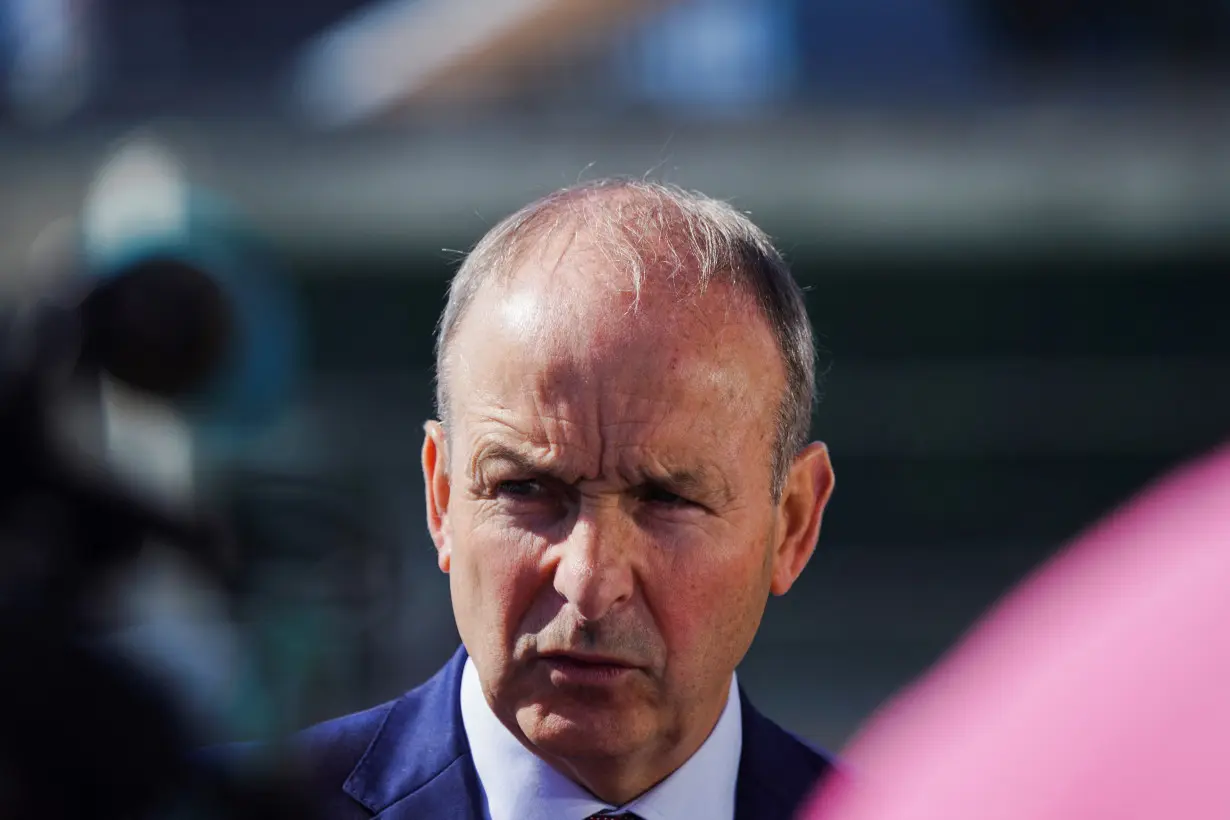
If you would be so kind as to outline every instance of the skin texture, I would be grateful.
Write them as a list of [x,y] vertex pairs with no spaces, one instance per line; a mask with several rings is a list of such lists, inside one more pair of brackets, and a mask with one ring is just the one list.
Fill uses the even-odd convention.
[[[707,738],[725,705],[733,671],[746,653],[760,623],[768,596],[787,592],[813,552],[833,477],[826,447],[816,443],[797,455],[779,502],[772,497],[770,469],[775,413],[785,385],[784,367],[768,326],[751,300],[724,282],[713,282],[703,294],[681,290],[680,279],[649,278],[638,297],[613,263],[575,232],[550,252],[528,255],[508,282],[485,284],[462,321],[449,354],[450,430],[428,422],[423,452],[429,525],[442,570],[449,573],[456,622],[494,712],[526,747],[604,801],[620,806],[643,793],[683,764]],[[555,653],[609,661],[610,680],[577,679],[560,673]]]

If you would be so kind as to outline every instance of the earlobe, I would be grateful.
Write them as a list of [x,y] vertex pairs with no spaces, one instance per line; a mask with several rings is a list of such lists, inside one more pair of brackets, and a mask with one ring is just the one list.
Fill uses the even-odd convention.
[[448,507],[451,489],[448,467],[446,434],[439,421],[429,421],[424,427],[425,435],[422,452],[422,464],[425,487],[427,519],[429,531],[437,551],[439,568],[445,573],[449,572],[451,564],[451,533],[448,520]]
[[814,551],[818,539],[823,512],[831,496],[835,481],[833,470],[826,445],[816,442],[804,449],[796,458],[791,468],[778,510],[779,521],[778,536],[773,563],[770,590],[775,595],[783,595],[789,590],[802,572]]

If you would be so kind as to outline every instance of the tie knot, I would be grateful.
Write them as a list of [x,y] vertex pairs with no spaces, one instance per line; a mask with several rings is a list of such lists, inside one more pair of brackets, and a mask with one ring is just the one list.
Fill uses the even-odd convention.
[[603,812],[592,815],[585,820],[642,820],[638,816],[629,812],[607,813]]

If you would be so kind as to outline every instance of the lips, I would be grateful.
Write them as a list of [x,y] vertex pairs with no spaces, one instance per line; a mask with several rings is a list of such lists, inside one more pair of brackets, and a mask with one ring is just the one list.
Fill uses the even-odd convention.
[[539,660],[549,671],[552,681],[557,684],[590,685],[601,685],[613,683],[633,673],[637,668],[622,660],[610,657],[572,653],[547,653],[539,656]]
[[538,655],[543,660],[573,663],[583,666],[606,666],[613,667],[634,668],[634,664],[612,656],[597,655],[571,652],[547,652]]

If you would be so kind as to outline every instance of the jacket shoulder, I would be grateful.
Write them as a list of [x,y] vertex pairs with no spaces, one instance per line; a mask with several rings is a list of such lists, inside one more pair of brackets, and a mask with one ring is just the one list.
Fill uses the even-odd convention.
[[324,816],[332,818],[365,818],[371,815],[346,794],[343,786],[380,731],[395,704],[393,700],[365,710],[322,722],[292,734],[275,745],[265,741],[231,743],[202,750],[200,759],[203,764],[241,782],[273,775],[277,783],[285,783],[284,778],[289,773],[293,788],[304,801]]
[[836,768],[835,758],[829,753],[784,728],[776,727],[781,731],[782,757],[790,762],[791,767],[796,768],[803,778],[817,779],[827,775]]
[[314,776],[335,781],[338,788],[362,758],[383,726],[389,714],[399,700],[395,699],[361,711],[328,720],[303,729],[291,737],[289,746],[295,756]]
[[793,818],[819,783],[835,771],[837,764],[832,756],[781,727],[755,709],[744,695],[743,705],[744,739],[737,794],[738,809],[737,816],[743,818]]
[[330,820],[370,817],[429,782],[468,750],[461,726],[458,689],[466,655],[460,648],[451,661],[426,682],[394,699],[360,711],[314,724],[273,745],[264,742],[216,747],[211,756],[228,766],[258,772],[272,763],[285,763],[298,782],[306,785],[312,800]]

